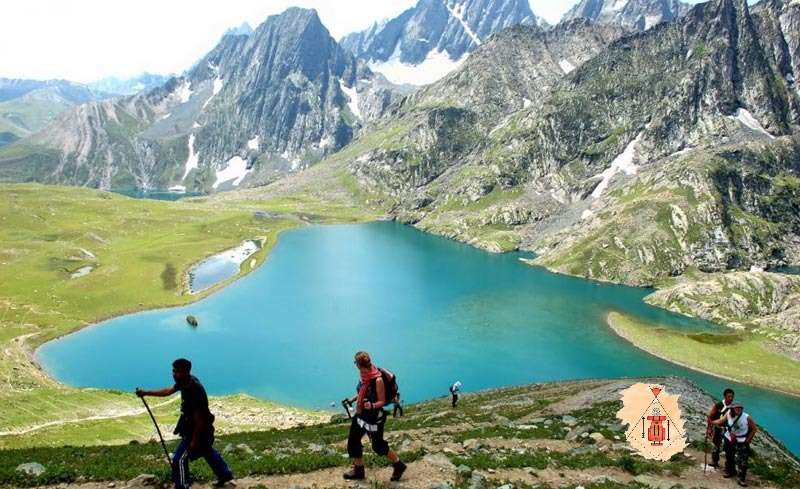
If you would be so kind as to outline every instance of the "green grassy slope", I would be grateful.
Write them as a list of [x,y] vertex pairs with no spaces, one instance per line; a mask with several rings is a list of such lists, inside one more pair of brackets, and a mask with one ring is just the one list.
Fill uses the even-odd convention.
[[[407,407],[405,417],[388,420],[388,440],[410,465],[403,487],[430,487],[434,480],[449,481],[452,487],[467,488],[473,474],[486,478],[485,487],[497,487],[510,481],[515,487],[578,487],[597,489],[648,487],[647,481],[660,480],[669,486],[704,487],[706,479],[701,466],[704,411],[711,399],[686,381],[673,378],[608,381],[576,381],[500,389],[464,395],[455,411],[449,407],[449,398],[442,398]],[[289,487],[298,479],[306,486],[340,487],[340,471],[349,463],[343,449],[349,423],[343,415],[328,424],[221,436],[216,443],[237,475],[246,486]],[[0,451],[0,484],[29,485],[77,481],[102,483],[129,480],[142,473],[150,473],[165,482],[169,476],[160,448],[155,442],[111,447],[66,447]],[[618,391],[637,381],[663,383],[671,393],[679,393],[690,448],[666,462],[649,461],[626,450],[625,428],[615,416],[621,406]],[[800,477],[797,462],[763,431],[754,442],[755,455],[751,460],[751,481],[763,487],[797,487]],[[385,487],[386,472],[375,475],[374,467],[387,464],[366,450],[372,487]],[[35,461],[45,466],[46,472],[38,477],[25,476],[15,469],[19,464]],[[203,462],[192,467],[200,482],[214,479]],[[305,474],[288,480],[286,474]],[[707,477],[722,480],[718,474]]]

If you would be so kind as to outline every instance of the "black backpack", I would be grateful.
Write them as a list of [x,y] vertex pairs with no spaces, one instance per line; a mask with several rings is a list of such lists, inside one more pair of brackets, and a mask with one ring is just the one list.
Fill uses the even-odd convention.
[[396,375],[392,372],[384,368],[378,368],[381,374],[384,383],[385,389],[385,397],[386,401],[385,405],[387,406],[393,403],[397,397],[399,390]]

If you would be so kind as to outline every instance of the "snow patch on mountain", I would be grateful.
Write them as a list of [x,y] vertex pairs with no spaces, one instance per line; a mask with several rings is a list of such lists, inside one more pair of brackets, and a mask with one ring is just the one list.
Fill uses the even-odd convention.
[[564,73],[568,74],[574,70],[575,70],[575,66],[567,60],[563,59],[559,61],[559,65]]
[[736,114],[735,119],[742,123],[744,125],[752,130],[763,134],[767,136],[772,139],[776,138],[773,135],[766,131],[764,127],[757,121],[749,111],[743,108],[738,108]]
[[193,92],[191,88],[190,82],[186,81],[180,86],[178,92],[179,97],[182,104],[188,102]]
[[455,7],[450,7],[449,2],[444,4],[450,14],[457,19],[465,31],[472,39],[475,44],[479,46],[481,45],[481,40],[472,30],[464,19],[464,11],[465,5],[456,3]]
[[195,135],[191,134],[189,138],[188,147],[189,155],[185,164],[185,171],[181,181],[184,181],[192,170],[199,168],[199,153],[195,153],[194,145],[195,141]]
[[247,144],[248,149],[255,150],[259,150],[260,136],[256,135],[256,136],[249,140]]
[[205,109],[214,97],[222,90],[223,86],[223,82],[222,78],[217,77],[213,82],[212,93],[203,105],[202,109]]
[[382,74],[390,81],[397,84],[408,84],[420,86],[434,83],[459,67],[469,55],[465,53],[459,60],[452,60],[447,51],[431,50],[423,62],[417,65],[409,64],[401,62],[399,55],[394,55],[386,62],[372,62],[368,64],[371,70]]
[[348,98],[348,106],[350,110],[357,118],[362,119],[362,115],[360,110],[358,106],[358,95],[355,86],[349,89],[340,78],[339,80],[339,84],[342,91]]
[[656,16],[648,15],[650,16],[645,16],[645,25],[644,29],[647,30],[654,26],[662,21],[662,19],[660,16]]
[[247,162],[239,156],[234,156],[229,160],[224,169],[216,171],[216,178],[215,182],[212,186],[213,189],[216,189],[223,183],[233,180],[232,185],[237,187],[251,170],[247,168]]
[[630,142],[623,152],[614,159],[609,167],[600,174],[602,179],[593,191],[591,195],[596,198],[600,197],[610,183],[613,177],[621,171],[627,175],[632,175],[637,173],[638,167],[634,162],[636,157],[637,149],[644,133],[640,133],[634,140]]
[[321,149],[325,149],[329,147],[332,147],[334,143],[334,139],[330,136],[326,136],[319,141],[318,146]]
[[628,3],[628,0],[616,0],[611,3],[603,7],[603,12],[615,12],[623,10]]

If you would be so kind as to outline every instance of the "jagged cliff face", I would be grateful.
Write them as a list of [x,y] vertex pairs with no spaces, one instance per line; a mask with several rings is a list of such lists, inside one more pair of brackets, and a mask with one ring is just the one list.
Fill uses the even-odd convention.
[[146,93],[127,98],[82,106],[60,118],[55,124],[0,157],[0,174],[4,179],[41,181],[103,187],[180,188],[203,191],[264,182],[303,168],[347,144],[365,122],[382,114],[398,94],[394,86],[349,55],[332,39],[314,11],[292,8],[280,15],[270,17],[252,35],[228,35],[188,73]]
[[382,73],[396,83],[424,84],[433,82],[455,68],[473,51],[493,34],[515,25],[535,25],[540,22],[530,9],[527,0],[420,0],[417,5],[395,18],[373,26],[365,31],[349,34],[341,40],[342,46],[357,57],[367,60],[373,69]]
[[597,23],[614,24],[632,30],[644,31],[662,22],[672,21],[686,14],[689,9],[689,5],[678,0],[582,0],[563,16],[562,21],[568,21],[580,18],[585,18]]
[[532,26],[518,26],[510,28],[492,37],[466,63],[463,69],[458,70],[441,82],[421,89],[405,99],[392,110],[392,116],[405,115],[430,107],[456,107],[476,114],[481,123],[481,128],[487,131],[492,130],[502,117],[538,104],[560,81],[563,77],[598,53],[615,39],[623,35],[624,31],[614,26],[591,26],[588,21],[582,19],[548,30]]
[[795,77],[800,71],[800,9],[796,3],[783,0],[770,0],[758,3],[752,9],[753,17],[767,55],[790,86],[795,86]]
[[712,151],[697,150],[671,157],[643,168],[637,175],[586,206],[573,224],[551,235],[531,233],[529,237],[541,254],[535,262],[563,273],[639,285],[654,285],[664,278],[682,274],[689,269],[713,272],[735,269],[768,268],[800,260],[800,198],[798,183],[800,141],[795,138],[783,138],[775,141],[753,143]]

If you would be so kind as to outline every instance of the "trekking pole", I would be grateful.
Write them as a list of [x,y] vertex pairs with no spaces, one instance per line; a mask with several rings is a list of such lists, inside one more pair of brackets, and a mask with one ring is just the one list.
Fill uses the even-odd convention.
[[341,403],[347,414],[348,418],[348,419],[352,419],[352,417],[350,409],[350,405],[348,399],[344,399]]
[[172,465],[171,460],[164,440],[158,424],[151,410],[144,397],[140,397],[155,427],[157,432],[168,464],[171,469]]

